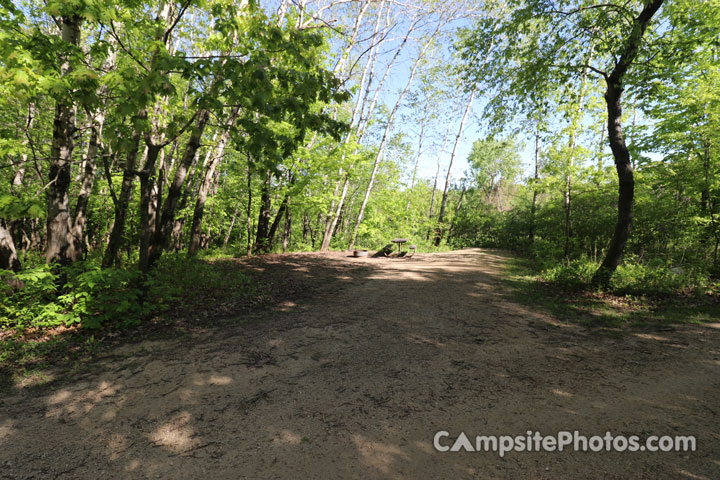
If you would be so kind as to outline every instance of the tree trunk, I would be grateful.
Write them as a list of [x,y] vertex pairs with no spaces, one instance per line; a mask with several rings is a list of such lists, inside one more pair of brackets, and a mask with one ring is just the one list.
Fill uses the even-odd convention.
[[332,217],[330,222],[326,224],[326,226],[321,245],[321,251],[325,252],[329,250],[330,244],[337,226],[338,219],[344,205],[349,188],[349,174],[346,174],[343,184],[342,192],[335,211],[332,212]]
[[623,136],[621,123],[622,111],[621,99],[623,91],[623,77],[636,57],[643,35],[653,16],[660,8],[665,0],[653,0],[647,3],[639,15],[633,22],[633,30],[624,44],[624,48],[612,72],[606,78],[607,89],[604,96],[607,107],[608,129],[608,137],[615,162],[619,185],[618,194],[618,212],[616,226],[605,257],[601,265],[595,273],[592,280],[593,286],[608,286],[611,278],[621,260],[623,251],[630,233],[633,214],[634,180],[629,152]]
[[247,242],[246,255],[249,257],[252,253],[252,167],[250,158],[248,156],[247,183],[247,190],[248,194],[247,209],[246,221],[247,237]]
[[140,139],[140,133],[136,132],[133,138],[133,142],[130,150],[127,155],[126,162],[123,173],[123,177],[120,194],[117,198],[114,207],[114,217],[113,226],[109,238],[108,245],[105,252],[102,263],[102,268],[108,268],[118,264],[119,260],[118,254],[122,245],[122,239],[124,231],[128,208],[132,198],[135,175],[135,171]]
[[[145,249],[141,244],[141,254],[140,270],[146,273],[167,247],[174,225],[176,211],[190,170],[196,158],[204,131],[210,117],[209,110],[202,109],[198,113],[195,126],[189,137],[183,156],[175,172],[174,178],[168,190],[168,194],[163,206],[162,215],[160,221],[160,229],[156,229],[152,238]],[[145,230],[144,235],[149,235],[149,225],[143,225],[141,220],[141,227]],[[150,220],[145,217],[145,221]]]
[[267,253],[270,246],[269,232],[270,226],[270,211],[271,207],[270,186],[272,178],[272,174],[271,170],[267,169],[261,192],[261,201],[256,230],[256,237],[254,247],[254,253]]
[[[90,119],[90,137],[83,164],[83,173],[80,180],[81,186],[71,224],[71,240],[73,244],[71,261],[76,261],[82,258],[84,253],[84,232],[87,215],[87,207],[95,180],[105,118],[105,106],[104,101]],[[103,65],[103,70],[109,71],[115,67],[115,54],[112,48]],[[108,93],[107,85],[100,88],[99,94],[102,98]]]
[[711,144],[709,140],[704,140],[703,157],[703,172],[704,176],[703,183],[703,187],[701,193],[701,211],[703,214],[707,213],[710,207],[710,187],[711,183],[710,178]]
[[538,191],[537,184],[539,177],[539,171],[540,167],[539,163],[540,143],[540,121],[538,121],[538,127],[536,131],[535,138],[534,168],[533,196],[532,199],[531,210],[530,227],[528,236],[530,243],[534,243],[535,233],[535,219],[536,215]]
[[443,222],[446,208],[452,168],[464,130],[466,121],[474,99],[475,90],[473,89],[466,105],[465,110],[456,137],[447,172],[438,220],[438,226],[434,241],[435,246],[439,246],[443,235],[442,222]]
[[[47,190],[47,242],[45,254],[46,262],[56,262],[62,265],[67,265],[74,256],[70,230],[69,193],[72,160],[74,147],[74,136],[76,129],[75,106],[70,102],[59,98],[56,103],[53,130],[49,175],[50,185]],[[75,46],[79,46],[81,18],[77,16],[64,16],[61,21],[61,38],[63,42]],[[69,58],[63,58],[60,68],[61,77],[65,77],[72,73],[72,66]]]
[[463,187],[455,209],[455,215],[448,231],[447,241],[450,242],[455,224],[455,220],[458,213],[462,205],[462,202],[467,189],[466,185],[463,185]]
[[274,241],[281,221],[287,211],[289,200],[289,194],[286,195],[280,207],[270,228],[268,236],[268,251],[271,251],[274,245]]
[[[448,122],[442,141],[442,145],[437,154],[437,167],[433,185],[430,208],[429,211],[429,219],[432,219],[434,214],[434,207],[436,195],[437,185],[438,180],[441,166],[441,156],[444,152],[447,141],[449,139],[452,122]],[[454,118],[460,107],[459,102],[456,107],[454,107],[450,118]],[[428,239],[431,232],[428,232]]]
[[239,208],[236,208],[233,212],[233,217],[232,215],[231,223],[229,227],[223,242],[223,248],[227,247],[228,244],[236,221],[237,216],[239,212]]
[[408,194],[408,198],[405,210],[409,211],[411,203],[412,198],[412,194],[415,186],[416,181],[419,162],[422,152],[423,143],[426,124],[428,117],[430,103],[426,102],[423,116],[421,120],[421,124],[420,129],[418,143],[418,149],[414,164],[413,172],[411,181],[411,185]]
[[153,233],[156,232],[155,225],[156,205],[153,201],[155,165],[162,146],[151,142],[147,142],[147,154],[144,169],[139,173],[140,181],[140,206],[139,219],[140,223],[139,262],[139,269],[144,273],[148,272],[152,263],[150,255]]
[[223,131],[215,147],[212,157],[208,163],[197,195],[192,221],[190,242],[188,248],[188,256],[192,256],[196,253],[200,246],[202,223],[205,205],[208,193],[214,178],[216,169],[223,157],[225,148],[230,136],[230,127],[235,121],[239,112],[239,107],[235,107],[230,116],[227,129]]
[[291,236],[292,220],[292,215],[289,203],[289,198],[287,207],[286,205],[285,220],[282,248],[283,253],[286,253],[288,249]]
[[623,137],[621,122],[622,109],[621,102],[622,87],[618,84],[609,84],[605,95],[608,111],[608,135],[615,162],[619,182],[618,199],[618,213],[616,225],[607,253],[600,267],[593,277],[593,283],[599,286],[607,286],[612,275],[620,262],[625,245],[629,236],[633,214],[634,180],[633,171],[628,150]]
[[[382,9],[385,4],[383,0],[380,6],[374,29],[373,40],[370,53],[361,77],[359,92],[352,114],[350,125],[354,126],[357,121],[356,136],[356,141],[360,142],[364,136],[373,110],[383,86],[398,58],[410,39],[411,34],[416,28],[422,16],[416,13],[409,21],[409,26],[400,44],[391,60],[387,64],[383,75],[375,90],[373,97],[368,106],[367,102],[370,94],[372,80],[374,75],[378,49],[385,39],[384,35],[377,42],[374,37],[378,36]],[[334,203],[336,194],[334,193],[330,211],[326,219],[321,251],[327,251],[337,227],[338,217],[344,206],[349,185],[349,179],[346,173],[343,183],[342,193],[336,207]],[[345,145],[350,139],[350,134],[347,135]],[[414,66],[411,75],[414,75]],[[365,81],[369,74],[369,80]]]
[[96,174],[98,154],[101,140],[104,120],[104,113],[101,112],[94,116],[92,121],[90,137],[87,151],[85,156],[80,191],[76,203],[71,226],[71,240],[74,246],[70,249],[71,255],[70,260],[74,262],[82,258],[84,250],[84,231],[87,215],[87,207],[94,183]]
[[6,225],[4,220],[0,219],[0,269],[9,270],[16,272],[20,271],[21,267],[21,264],[18,257],[12,237]]
[[360,225],[363,219],[365,210],[370,197],[381,158],[384,153],[384,149],[396,114],[414,79],[417,69],[427,50],[441,27],[442,23],[438,23],[437,28],[425,43],[412,66],[408,80],[403,90],[397,99],[393,108],[388,117],[387,122],[374,162],[370,177],[355,225],[351,235],[351,240],[348,247],[349,251],[353,249],[358,235]]

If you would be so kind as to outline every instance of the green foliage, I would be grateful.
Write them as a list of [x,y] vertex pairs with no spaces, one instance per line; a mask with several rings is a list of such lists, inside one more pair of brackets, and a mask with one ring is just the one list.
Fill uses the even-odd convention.
[[24,217],[35,218],[43,216],[44,212],[43,206],[37,199],[21,199],[9,194],[0,194],[0,218],[11,220],[19,219]]
[[473,144],[468,160],[470,167],[470,174],[476,186],[484,193],[488,203],[498,198],[501,190],[510,188],[514,185],[521,170],[521,160],[519,151],[523,148],[514,138],[502,139],[487,138],[476,140]]
[[[232,260],[218,260],[213,262],[197,258],[188,259],[185,255],[173,254],[162,258],[157,266],[145,280],[136,268],[101,269],[95,261],[79,262],[64,268],[43,264],[28,268],[16,274],[0,269],[0,292],[6,300],[0,307],[0,328],[18,330],[78,325],[87,330],[125,328],[137,325],[151,314],[156,314],[174,304],[198,307],[209,301],[224,301],[246,296],[254,291],[249,278],[241,270],[226,263]],[[62,274],[67,278],[61,289],[58,285]]]
[[[689,290],[703,291],[710,283],[707,273],[697,268],[672,267],[661,261],[654,261],[647,264],[642,264],[635,261],[628,261],[619,267],[616,274],[612,279],[610,290],[616,294],[625,295],[658,295],[682,292]],[[592,276],[599,266],[597,262],[584,258],[561,263],[545,270],[540,274],[543,280],[568,289],[590,289]]]
[[585,259],[580,259],[564,263],[559,264],[542,272],[542,278],[546,281],[554,283],[562,287],[575,289],[582,288],[587,288],[590,284],[592,277],[598,266],[598,263]]
[[191,308],[206,305],[210,302],[220,302],[229,301],[246,296],[254,292],[254,286],[247,275],[234,265],[231,259],[219,259],[217,254],[208,256],[214,260],[207,260],[197,257],[189,258],[182,254],[168,254],[162,258],[150,273],[144,285],[147,290],[147,302],[158,308],[166,308],[171,305]]
[[[507,264],[506,281],[509,287],[508,295],[516,302],[526,304],[529,308],[545,310],[558,320],[596,328],[610,328],[616,332],[625,327],[654,327],[678,323],[699,323],[716,321],[720,313],[720,306],[715,296],[687,293],[681,295],[660,293],[656,290],[635,289],[631,295],[626,291],[614,290],[601,292],[588,289],[586,283],[597,264],[587,259],[566,263],[539,276],[533,263],[521,257],[510,257]],[[620,272],[625,273],[636,268],[637,264],[622,266]],[[635,278],[636,286],[643,287]],[[548,329],[557,325],[548,323]]]
[[[56,286],[57,276],[52,273],[50,266],[44,264],[32,268],[28,268],[16,274],[6,270],[0,270],[0,288],[5,299],[0,306],[0,325],[4,328],[23,328],[35,326],[60,325],[64,323],[65,314],[62,307],[52,299],[56,292]],[[19,284],[20,288],[16,292],[12,286],[13,283]],[[56,321],[55,317],[59,314],[64,315]]]
[[[79,273],[72,276],[65,288],[66,293],[58,296],[57,301],[70,311],[70,319],[79,321],[85,329],[94,329],[111,326],[127,327],[139,324],[144,315],[152,309],[152,305],[143,305],[141,301],[142,290],[140,287],[141,275],[139,271],[132,269],[101,269],[97,266],[85,269],[83,265],[74,264],[73,269],[79,269]],[[65,324],[74,323],[66,319]]]
[[[79,324],[88,329],[95,329],[109,327],[125,327],[138,324],[148,311],[148,307],[141,304],[140,275],[138,271],[131,269],[111,269],[103,270],[95,265],[79,262],[69,267],[59,268],[44,264],[24,270],[16,274],[0,270],[3,282],[4,293],[7,300],[0,308],[0,325],[4,328],[23,329],[33,327],[53,327]],[[67,282],[61,289],[58,286],[61,275],[67,277]]]

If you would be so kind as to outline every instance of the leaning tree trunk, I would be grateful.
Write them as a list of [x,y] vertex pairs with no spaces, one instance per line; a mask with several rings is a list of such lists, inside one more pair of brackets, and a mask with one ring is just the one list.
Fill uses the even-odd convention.
[[246,256],[250,256],[252,253],[252,231],[253,227],[252,222],[252,161],[250,156],[248,156],[247,179],[247,194],[248,192],[246,215],[246,231],[247,235],[246,250]]
[[233,210],[233,214],[230,225],[227,231],[223,241],[223,248],[227,247],[228,244],[230,240],[232,232],[236,222],[237,216],[239,212],[239,207],[236,207],[234,211]]
[[[365,108],[375,67],[375,52],[384,39],[376,41],[375,37],[379,35],[383,9],[385,4],[384,0],[380,4],[375,23],[369,55],[364,67],[360,80],[358,93],[352,113],[350,124],[350,129],[355,128],[356,137],[354,142],[359,143],[363,137],[362,114]],[[325,219],[325,223],[320,250],[324,252],[329,250],[333,235],[337,225],[338,216],[344,205],[349,185],[349,173],[344,171],[341,166],[339,173],[339,178],[336,184],[328,213]],[[352,138],[352,134],[348,132],[342,144],[347,145]],[[392,67],[394,59],[387,65],[386,75]],[[338,200],[337,193],[342,182],[343,185],[342,192]],[[345,154],[343,154],[343,162],[345,159]]]
[[223,157],[225,148],[230,136],[230,128],[237,118],[239,111],[239,107],[236,107],[232,112],[228,121],[228,125],[227,129],[223,131],[213,152],[212,157],[208,163],[197,195],[192,221],[190,242],[188,248],[188,256],[194,256],[200,247],[202,234],[201,234],[203,215],[208,192],[213,181],[216,169]]
[[[441,162],[441,154],[444,152],[447,141],[449,139],[452,122],[448,122],[441,146],[436,156],[437,163],[437,167],[433,185],[428,219],[432,220],[434,213],[435,200],[438,180],[440,172]],[[460,106],[459,103],[452,113],[451,118],[454,118],[456,113]],[[429,239],[430,232],[428,232],[428,237]]]
[[[46,262],[56,262],[62,265],[68,264],[73,257],[70,227],[69,192],[73,151],[76,128],[75,107],[70,100],[58,99],[56,104],[53,128],[51,154],[49,170],[49,186],[47,190],[47,244],[45,254]],[[77,16],[64,16],[61,22],[61,38],[63,42],[75,46],[79,45],[81,18]],[[62,77],[67,77],[73,71],[70,59],[66,57],[61,60],[60,73]]]
[[285,217],[285,222],[283,235],[282,250],[283,253],[286,253],[288,249],[290,241],[292,228],[292,211],[289,204],[289,199],[288,199],[286,208]]
[[384,149],[397,112],[414,79],[417,69],[432,41],[442,25],[440,22],[436,29],[425,43],[419,53],[411,69],[406,85],[398,97],[393,108],[389,114],[380,144],[374,162],[370,177],[352,233],[348,249],[352,250],[356,242],[362,220],[369,200],[376,176],[380,161],[384,153]]
[[276,235],[280,224],[280,222],[287,211],[289,200],[289,194],[286,194],[282,203],[276,215],[274,220],[271,225],[268,236],[268,251],[271,251],[273,249]]
[[530,216],[530,223],[528,237],[530,243],[533,243],[535,238],[536,216],[538,193],[538,188],[537,184],[539,179],[540,163],[539,159],[540,151],[540,122],[539,119],[535,136],[534,168],[533,183],[533,192]]
[[426,102],[424,108],[423,116],[420,123],[420,131],[418,137],[418,148],[414,163],[412,178],[405,210],[409,211],[412,199],[412,196],[416,181],[419,163],[423,150],[423,143],[427,120],[428,120],[430,106],[430,102]]
[[475,90],[473,89],[466,105],[464,114],[461,120],[458,132],[456,136],[455,142],[451,156],[446,177],[442,199],[438,219],[438,227],[435,235],[434,242],[435,246],[439,246],[443,235],[442,224],[446,209],[448,196],[450,177],[451,179],[451,171],[464,130],[465,124],[474,99]]
[[118,264],[119,260],[118,254],[122,245],[122,242],[129,205],[132,199],[135,176],[135,172],[140,141],[140,132],[135,132],[132,143],[127,155],[125,166],[123,170],[123,176],[120,193],[114,207],[114,220],[112,229],[102,263],[102,268],[108,268]]
[[[201,143],[204,130],[210,118],[210,112],[204,109],[198,112],[196,124],[189,138],[182,158],[177,168],[172,182],[168,190],[168,194],[164,203],[159,229],[155,229],[151,243],[144,253],[141,244],[141,258],[140,267],[142,272],[147,272],[167,248],[174,224],[175,216],[187,177],[189,171],[192,166]],[[141,228],[145,229],[149,226],[141,224]]]
[[272,177],[272,171],[267,169],[265,179],[261,189],[261,202],[258,217],[258,221],[256,229],[256,237],[254,247],[254,253],[267,253],[269,249],[270,245],[269,233],[270,229],[270,213],[271,205],[270,188]]
[[622,111],[621,99],[623,91],[623,78],[628,69],[637,56],[643,35],[652,18],[662,5],[665,0],[654,0],[647,3],[639,15],[634,19],[632,31],[624,44],[624,48],[612,72],[605,76],[607,87],[604,97],[607,106],[608,136],[615,162],[619,185],[618,190],[618,212],[616,226],[605,257],[601,265],[595,273],[592,280],[594,286],[607,286],[621,259],[623,251],[629,237],[633,214],[634,183],[633,170],[628,149],[624,139],[621,123]]
[[[87,149],[83,163],[83,171],[80,190],[71,222],[71,239],[73,247],[71,251],[72,256],[71,261],[76,261],[82,258],[84,251],[84,238],[88,204],[95,180],[99,155],[101,148],[102,134],[105,121],[105,102],[103,102],[97,111],[92,114],[90,120],[90,136]],[[110,71],[115,66],[115,55],[112,49],[103,65],[103,70]],[[102,86],[99,92],[99,96],[105,96],[108,92],[108,86]]]
[[[473,101],[476,90],[473,89],[466,105],[465,111],[460,124],[458,133],[456,137],[446,177],[445,185],[438,218],[438,226],[435,233],[434,243],[438,247],[441,241],[443,232],[442,227],[447,201],[450,177],[453,163],[464,129],[466,120]],[[495,37],[493,36],[489,44],[483,60],[481,64],[481,69],[488,63],[491,54],[495,48]],[[497,22],[493,28],[494,34],[498,24]]]
[[[357,123],[355,130],[355,142],[360,143],[365,134],[380,93],[393,68],[401,53],[407,45],[412,33],[417,27],[423,16],[417,13],[410,19],[408,28],[401,43],[388,63],[382,77],[376,87],[372,99],[368,105],[374,75],[378,49],[387,37],[383,34],[378,41],[373,40],[370,53],[361,77],[359,93],[352,114],[350,125],[352,127]],[[330,210],[326,219],[321,251],[328,251],[334,233],[337,229],[338,217],[345,206],[349,185],[349,172],[342,179],[342,175],[336,186]],[[335,207],[335,198],[341,181],[343,185],[342,192]],[[373,36],[379,36],[379,21],[381,17],[379,12]],[[352,134],[348,133],[345,144],[349,142]],[[383,1],[380,8],[380,12],[385,2]]]
[[3,219],[0,219],[0,269],[11,270],[17,273],[21,268],[21,264],[18,257],[12,237]]
[[76,201],[76,205],[71,224],[71,236],[72,248],[70,249],[71,261],[76,261],[82,258],[84,250],[84,230],[87,214],[87,207],[94,183],[96,172],[97,159],[104,120],[104,114],[100,113],[95,115],[92,121],[90,137],[86,154],[83,163],[83,170],[80,191]]
[[447,242],[450,243],[455,225],[455,221],[462,205],[465,194],[467,190],[467,186],[464,184],[458,201],[455,210],[455,216],[454,216],[447,234]]

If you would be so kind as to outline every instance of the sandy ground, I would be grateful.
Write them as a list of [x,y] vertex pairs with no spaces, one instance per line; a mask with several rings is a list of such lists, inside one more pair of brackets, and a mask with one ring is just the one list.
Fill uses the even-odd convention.
[[[261,276],[264,271],[300,282],[291,298],[212,327],[198,328],[184,337],[123,345],[97,361],[90,372],[42,389],[21,389],[0,399],[0,478],[73,478],[428,479],[521,478],[540,479],[623,478],[646,479],[719,479],[720,473],[720,330],[717,325],[679,327],[672,331],[634,331],[614,337],[575,327],[559,325],[554,319],[506,300],[501,280],[503,257],[493,252],[472,249],[449,253],[418,255],[410,259],[353,259],[341,254],[270,256],[245,265]],[[456,435],[521,435],[530,430],[548,434],[575,429],[586,435],[696,435],[697,452],[666,453],[510,452],[503,458],[492,452],[439,453],[433,449],[433,435],[441,429]]]

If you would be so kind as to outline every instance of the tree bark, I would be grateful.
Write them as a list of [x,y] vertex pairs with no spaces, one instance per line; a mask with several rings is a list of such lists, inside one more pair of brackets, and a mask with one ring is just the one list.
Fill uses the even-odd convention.
[[274,245],[274,241],[281,221],[285,214],[286,214],[289,202],[289,194],[286,194],[282,203],[280,207],[270,228],[268,235],[268,251],[271,251]]
[[147,146],[147,153],[144,169],[139,173],[140,181],[140,203],[139,210],[140,231],[139,254],[139,269],[144,273],[148,272],[153,262],[150,257],[153,233],[156,232],[155,226],[156,204],[152,202],[153,197],[155,165],[161,149],[162,145],[152,142],[146,142]]
[[618,192],[618,213],[615,229],[603,262],[593,276],[592,283],[596,286],[608,286],[611,278],[619,264],[630,233],[633,215],[634,181],[633,171],[629,152],[624,139],[621,123],[622,111],[621,101],[623,90],[623,78],[628,69],[637,56],[643,35],[652,18],[662,5],[665,0],[653,0],[647,3],[639,15],[634,19],[631,33],[623,44],[624,48],[612,72],[605,77],[607,88],[604,96],[607,107],[608,131],[608,137],[615,162],[619,185]]
[[[396,61],[407,44],[411,34],[416,28],[422,16],[418,17],[417,13],[410,19],[409,26],[400,44],[391,60],[387,64],[383,75],[375,90],[369,105],[367,103],[370,93],[372,81],[374,74],[377,55],[377,51],[385,39],[384,33],[377,42],[375,38],[379,35],[379,29],[382,10],[385,4],[383,0],[380,6],[373,33],[373,42],[370,49],[370,53],[361,77],[359,92],[351,117],[351,127],[357,123],[356,134],[356,141],[360,142],[364,136],[380,92]],[[343,179],[338,181],[333,197],[330,210],[326,218],[325,227],[320,251],[327,251],[336,230],[339,215],[344,207],[349,185],[349,178],[347,172]],[[336,206],[335,200],[340,181],[343,183],[342,192]],[[348,134],[345,140],[346,145],[349,141],[352,135]],[[384,27],[389,28],[389,24]]]
[[225,148],[230,136],[230,132],[229,128],[235,121],[239,112],[239,107],[235,107],[228,121],[228,128],[223,131],[216,145],[211,158],[206,167],[198,192],[194,209],[191,230],[191,235],[188,250],[188,256],[193,256],[200,247],[201,241],[201,233],[204,208],[209,190],[214,178],[216,169],[223,157]]
[[463,187],[455,209],[455,215],[448,231],[447,240],[449,244],[455,225],[455,220],[458,213],[461,207],[464,196],[467,190],[467,186],[463,184]]
[[540,145],[540,122],[539,119],[535,136],[534,168],[533,196],[532,199],[530,224],[528,237],[531,244],[534,242],[535,234],[535,221],[537,206],[537,201],[538,193],[537,182],[539,178],[540,162],[539,163]]
[[710,183],[711,185],[710,176],[711,144],[709,140],[705,139],[703,142],[703,172],[704,176],[703,183],[703,187],[701,193],[701,211],[703,214],[707,213],[710,207]]
[[[71,261],[76,261],[82,258],[85,250],[84,238],[88,204],[95,180],[105,118],[105,102],[103,101],[99,108],[90,117],[90,136],[87,149],[83,163],[83,173],[81,179],[81,187],[77,199],[71,225],[71,239],[73,246],[71,250]],[[103,65],[103,70],[108,71],[114,67],[115,61],[115,54],[112,49]],[[102,97],[108,94],[108,88],[104,85],[97,93]]]
[[288,197],[287,202],[285,216],[285,223],[284,227],[282,249],[283,253],[286,253],[288,249],[291,236],[292,222],[292,212],[290,208],[289,201]]
[[21,263],[16,252],[15,246],[11,235],[4,220],[0,219],[0,269],[11,270],[17,273],[21,268]]
[[[439,176],[441,164],[441,155],[444,151],[448,139],[449,139],[452,122],[448,122],[444,136],[443,135],[442,145],[438,152],[437,157],[437,167],[433,185],[430,208],[429,211],[429,219],[432,219],[434,214],[434,207],[436,195],[437,183]],[[451,118],[454,118],[460,106],[460,103],[453,109],[452,113]],[[428,232],[428,237],[429,239],[430,232]]]
[[[132,145],[127,155],[119,197],[117,197],[114,207],[114,220],[107,247],[103,258],[102,265],[103,268],[108,268],[119,264],[119,259],[118,254],[122,245],[122,241],[129,204],[132,200],[137,158],[140,142],[140,132],[134,132]],[[107,181],[110,182],[110,176]]]
[[272,172],[268,168],[265,173],[265,178],[261,190],[261,201],[256,230],[256,237],[253,249],[254,253],[267,253],[270,246],[269,232],[270,226],[270,211],[271,207],[270,186],[272,178]]
[[246,255],[249,257],[252,253],[252,161],[248,155],[247,182],[247,189],[248,195],[246,217],[247,242],[246,251]]
[[[162,254],[167,247],[174,224],[175,216],[180,198],[189,172],[195,160],[205,128],[210,118],[209,110],[203,109],[198,112],[195,126],[189,137],[183,156],[177,168],[172,182],[168,190],[168,194],[163,206],[160,222],[160,229],[155,229],[154,235],[146,248],[141,245],[141,254],[140,268],[142,272],[147,272]],[[149,236],[149,224],[145,225],[141,222],[142,227],[145,231],[142,238],[146,238],[145,235]],[[146,213],[145,222],[149,220]]]
[[224,238],[223,244],[223,248],[227,247],[228,244],[231,237],[232,232],[239,212],[239,208],[236,208],[233,212],[233,214],[230,225],[226,234]]
[[473,102],[476,91],[473,89],[466,105],[465,110],[456,137],[447,172],[438,220],[438,226],[434,241],[435,246],[439,246],[443,235],[442,222],[443,222],[446,208],[451,175],[451,171],[464,130],[466,121]]
[[[70,229],[69,192],[72,160],[74,147],[74,136],[76,129],[75,107],[69,99],[57,99],[56,104],[53,129],[49,176],[50,185],[47,190],[47,242],[45,254],[47,263],[56,262],[62,265],[67,265],[74,256]],[[63,42],[78,47],[80,40],[80,26],[82,21],[79,16],[63,16],[61,22],[61,38]],[[66,77],[73,72],[70,58],[62,58],[60,69],[61,77]]]
[[408,80],[403,90],[397,99],[393,108],[389,114],[378,151],[376,155],[370,177],[355,225],[351,235],[351,240],[348,247],[349,251],[353,249],[358,235],[360,225],[363,219],[366,207],[369,200],[374,183],[381,158],[384,153],[384,149],[396,114],[414,79],[418,67],[426,52],[435,36],[439,31],[443,23],[438,23],[437,27],[433,33],[425,43],[412,66]]
[[425,105],[422,118],[420,124],[420,129],[418,143],[418,149],[414,163],[412,178],[405,210],[409,211],[416,180],[419,162],[422,152],[425,129],[429,114],[430,102],[426,102]]

